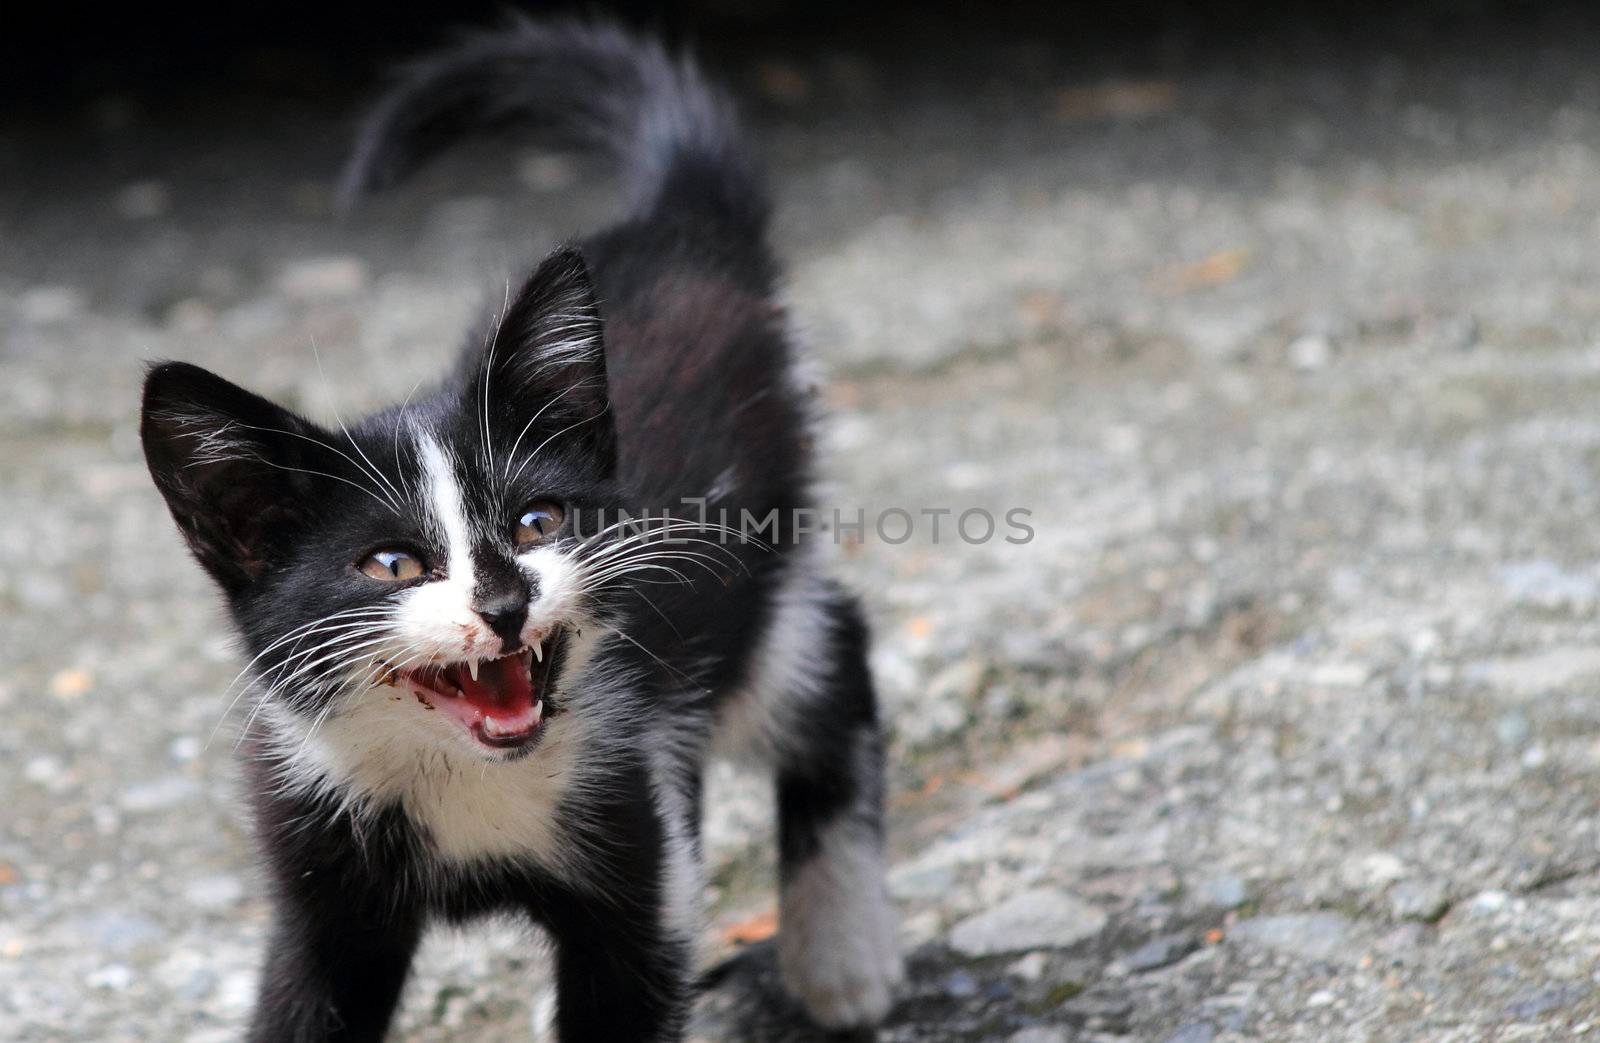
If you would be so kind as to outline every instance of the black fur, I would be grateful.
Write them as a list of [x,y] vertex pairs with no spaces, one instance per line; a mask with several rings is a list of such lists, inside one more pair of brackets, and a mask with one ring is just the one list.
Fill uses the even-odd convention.
[[[816,577],[788,513],[809,503],[808,402],[793,380],[784,317],[774,298],[776,267],[765,246],[766,198],[722,101],[687,63],[605,25],[517,23],[504,32],[477,34],[412,68],[366,122],[344,183],[347,199],[395,181],[464,132],[522,120],[567,144],[604,149],[617,159],[631,191],[626,219],[547,258],[439,389],[333,432],[188,364],[159,364],[146,381],[142,435],[151,472],[191,550],[224,591],[266,704],[244,735],[259,839],[278,912],[249,1038],[266,1041],[379,1040],[388,1028],[416,945],[429,922],[519,911],[547,929],[556,946],[560,1037],[567,1041],[680,1039],[694,970],[689,937],[672,925],[674,844],[698,846],[701,767],[718,714],[759,678],[784,591],[805,583],[821,641],[793,693],[803,727],[765,743],[778,786],[783,880],[828,854],[822,838],[841,823],[855,823],[870,855],[881,842],[882,753],[861,612],[846,594]],[[449,447],[470,547],[472,608],[493,633],[493,656],[515,648],[524,621],[553,595],[524,565],[507,534],[529,501],[559,502],[570,519],[547,546],[583,565],[619,548],[627,530],[584,541],[603,521],[705,497],[710,516],[781,518],[780,529],[670,560],[671,580],[640,570],[585,590],[584,619],[615,636],[583,674],[569,664],[577,632],[550,646],[549,710],[589,722],[575,785],[552,811],[551,831],[582,872],[541,862],[538,851],[447,860],[433,820],[399,797],[366,803],[337,776],[304,786],[310,767],[279,731],[303,727],[308,737],[349,712],[353,671],[373,631],[322,619],[370,620],[447,576],[453,550],[422,488],[431,444]],[[386,586],[358,568],[376,548],[401,548],[425,565],[422,576]],[[544,763],[533,743],[483,768]],[[422,749],[417,772],[453,761]],[[392,713],[422,713],[398,694]]]

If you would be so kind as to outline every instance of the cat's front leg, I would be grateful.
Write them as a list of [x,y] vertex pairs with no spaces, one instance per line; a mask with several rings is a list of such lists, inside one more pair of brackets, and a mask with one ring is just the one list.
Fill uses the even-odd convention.
[[248,1036],[250,1043],[376,1043],[384,1038],[402,989],[421,933],[420,919],[403,910],[381,909],[363,902],[340,901],[335,887],[312,884],[313,870],[305,885],[281,896]]
[[664,778],[651,785],[637,777],[613,779],[618,795],[631,791],[632,798],[587,811],[593,821],[605,821],[608,835],[587,853],[568,883],[542,895],[534,915],[549,931],[555,943],[557,989],[556,1026],[560,1043],[617,1040],[632,1043],[675,1043],[684,1037],[696,973],[694,940],[699,922],[700,871],[697,849],[683,819],[688,806],[676,792],[663,792]]
[[274,895],[273,927],[248,1036],[249,1043],[354,1043],[384,1039],[424,928],[424,912],[407,894],[402,883],[409,877],[399,819],[382,817],[361,823],[385,843],[364,843],[355,818],[334,812],[326,803],[275,793],[266,777],[257,790],[256,825]]
[[558,936],[556,959],[558,984],[556,1022],[560,1043],[610,1040],[646,1043],[675,1043],[683,1038],[692,988],[693,961],[689,945],[677,941],[644,939],[605,921],[616,914],[614,910],[591,909],[588,929],[576,926]]

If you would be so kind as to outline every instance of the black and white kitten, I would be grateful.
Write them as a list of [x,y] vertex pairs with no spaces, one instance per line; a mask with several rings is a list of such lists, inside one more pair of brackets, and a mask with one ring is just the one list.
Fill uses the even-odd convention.
[[[811,440],[764,233],[767,204],[722,100],[689,65],[612,27],[519,23],[416,65],[367,122],[346,185],[354,195],[392,182],[465,131],[523,119],[561,141],[613,154],[629,181],[628,218],[545,259],[438,389],[334,432],[187,363],[155,365],[145,387],[142,435],[149,468],[191,550],[220,586],[250,653],[257,702],[244,736],[256,822],[277,908],[250,1036],[253,1041],[376,1040],[384,1035],[426,925],[500,912],[527,914],[553,938],[558,978],[557,1024],[563,1041],[680,1039],[690,1003],[701,886],[698,851],[702,767],[713,742],[729,741],[760,758],[776,777],[781,853],[779,962],[786,985],[822,1025],[869,1025],[887,1013],[901,969],[883,877],[883,753],[860,609],[823,572],[790,512],[807,506]],[[780,522],[746,539],[705,520]],[[704,497],[706,517],[659,514]],[[651,521],[619,525],[622,511]]]

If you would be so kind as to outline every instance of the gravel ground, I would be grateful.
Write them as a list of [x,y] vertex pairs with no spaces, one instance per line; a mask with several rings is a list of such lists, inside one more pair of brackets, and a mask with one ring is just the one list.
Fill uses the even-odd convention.
[[[1355,46],[1214,53],[1143,70],[1061,61],[1037,46],[986,53],[956,85],[926,66],[902,75],[842,54],[744,68],[779,185],[794,310],[827,371],[834,503],[847,507],[1030,509],[1031,543],[867,539],[847,546],[841,571],[872,603],[896,754],[893,875],[914,979],[883,1040],[1553,1040],[1600,1030],[1600,480],[1600,75],[1583,40],[1490,36],[1399,57]],[[328,417],[398,398],[442,364],[462,327],[516,266],[609,211],[588,167],[502,147],[465,152],[343,225],[327,212],[348,109],[255,99],[153,109],[111,98],[70,119],[11,123],[0,134],[0,766],[0,1036],[16,1040],[229,1040],[247,1012],[267,912],[234,806],[228,684],[239,666],[212,592],[184,555],[138,456],[135,409],[141,360],[189,358]],[[771,980],[768,802],[760,782],[719,767],[713,781],[708,967],[725,958],[699,1012],[704,1038],[808,1039]],[[414,1040],[525,1040],[545,993],[538,945],[508,925],[430,938],[396,1034]]]

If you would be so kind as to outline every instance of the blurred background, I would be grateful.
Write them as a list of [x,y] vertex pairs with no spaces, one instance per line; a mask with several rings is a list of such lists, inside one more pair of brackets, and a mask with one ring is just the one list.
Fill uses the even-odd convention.
[[[1031,511],[1032,542],[851,542],[839,570],[870,602],[893,737],[893,874],[914,979],[883,1040],[1562,1040],[1600,1031],[1600,536],[1600,251],[1600,48],[1592,5],[1431,0],[1419,4],[1178,2],[873,5],[686,2],[612,9],[695,49],[737,96],[773,173],[793,312],[828,376],[830,506]],[[55,8],[8,14],[0,65],[0,1038],[23,1040],[232,1040],[249,1006],[266,913],[232,787],[236,656],[211,587],[185,556],[137,452],[137,389],[144,360],[189,359],[326,419],[396,400],[442,367],[483,305],[554,243],[615,213],[603,169],[510,140],[465,147],[349,218],[335,218],[329,196],[353,122],[390,64],[500,10],[482,2],[416,12],[292,3],[209,11]],[[708,961],[742,954],[700,1005],[703,1039],[810,1039],[776,994],[764,941],[773,929],[768,795],[760,781],[719,767],[711,790]],[[538,949],[515,927],[431,937],[404,1006],[400,1039],[520,1040],[547,996]]]

